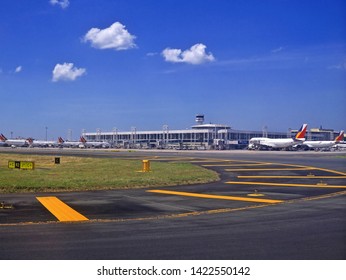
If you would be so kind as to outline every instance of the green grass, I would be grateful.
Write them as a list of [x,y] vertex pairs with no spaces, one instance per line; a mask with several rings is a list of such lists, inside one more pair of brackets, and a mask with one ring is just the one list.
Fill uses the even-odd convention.
[[[138,172],[142,169],[142,164],[141,160],[131,160],[108,158],[94,158],[62,156],[60,165],[55,165],[53,156],[24,155],[14,154],[0,154],[0,193],[7,193],[23,192],[76,191],[127,188],[154,187],[213,182],[219,179],[217,173],[189,163],[179,162],[163,162],[151,161],[151,172]],[[35,170],[30,170],[8,169],[8,160],[23,161],[35,161]]]

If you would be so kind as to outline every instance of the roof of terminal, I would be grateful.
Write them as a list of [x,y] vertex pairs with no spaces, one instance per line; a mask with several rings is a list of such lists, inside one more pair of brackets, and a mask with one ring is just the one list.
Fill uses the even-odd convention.
[[219,129],[228,129],[232,128],[228,125],[218,124],[213,124],[209,123],[211,124],[201,124],[192,126],[193,129],[216,129],[214,128]]

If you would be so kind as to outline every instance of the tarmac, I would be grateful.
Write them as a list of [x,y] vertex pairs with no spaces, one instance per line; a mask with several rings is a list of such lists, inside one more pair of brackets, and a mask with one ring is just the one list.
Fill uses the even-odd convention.
[[[0,259],[141,259],[235,259],[272,260],[309,259],[314,260],[345,259],[346,255],[346,152],[275,152],[253,151],[127,151],[62,149],[57,151],[48,149],[21,149],[11,150],[1,149],[0,152],[44,153],[42,154],[128,158],[155,161],[186,161],[212,169],[220,174],[221,181],[207,184],[156,188],[78,192],[13,194],[0,194],[0,199],[6,207],[0,208],[0,231],[2,238]],[[73,219],[72,209],[78,218]]]

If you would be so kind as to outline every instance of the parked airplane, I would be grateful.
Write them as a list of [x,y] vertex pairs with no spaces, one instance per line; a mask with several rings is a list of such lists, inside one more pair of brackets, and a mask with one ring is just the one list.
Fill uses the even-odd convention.
[[54,147],[58,146],[58,142],[56,141],[47,141],[39,140],[35,140],[31,138],[28,139],[29,145],[29,147]]
[[250,139],[248,147],[248,149],[262,149],[260,148],[275,149],[286,148],[302,142],[305,141],[305,136],[307,128],[307,124],[303,124],[302,126],[297,133],[294,138],[274,138],[258,137]]
[[17,147],[27,147],[29,146],[29,142],[25,139],[7,139],[2,133],[0,136],[0,140],[5,143],[7,143],[5,144],[14,148]]
[[81,135],[80,140],[83,144],[85,147],[86,148],[110,148],[110,144],[107,142],[100,142],[102,141],[94,142],[96,141],[90,142],[88,141],[82,136]]
[[336,144],[344,140],[344,131],[340,131],[339,135],[332,141],[305,141],[301,144],[304,146],[306,146],[310,148],[311,149],[324,149],[333,147]]
[[0,147],[7,147],[8,145],[3,138],[1,134],[0,136]]
[[346,142],[344,141],[340,142],[339,142],[331,148],[334,148],[332,149],[339,150],[346,150]]
[[62,139],[64,138],[60,137],[58,139],[58,146],[61,147],[78,148],[83,148],[84,146],[82,142],[78,141],[66,141]]

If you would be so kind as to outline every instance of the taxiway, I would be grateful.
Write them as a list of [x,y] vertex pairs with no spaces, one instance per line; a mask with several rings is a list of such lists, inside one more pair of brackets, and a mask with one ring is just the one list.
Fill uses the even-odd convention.
[[[220,174],[221,181],[210,184],[174,187],[68,193],[1,194],[1,199],[15,208],[0,210],[0,231],[2,238],[0,245],[0,259],[222,259],[346,259],[346,199],[346,153],[276,152],[231,151],[223,152],[158,152],[154,151],[118,152],[94,150],[63,150],[59,151],[61,155],[109,157],[118,157],[167,161],[188,161],[216,171]],[[76,222],[61,222],[38,201],[37,197],[56,197],[77,212],[82,214],[87,220]],[[36,153],[57,155],[57,151],[35,150]],[[29,149],[22,149],[23,154],[33,152]]]

